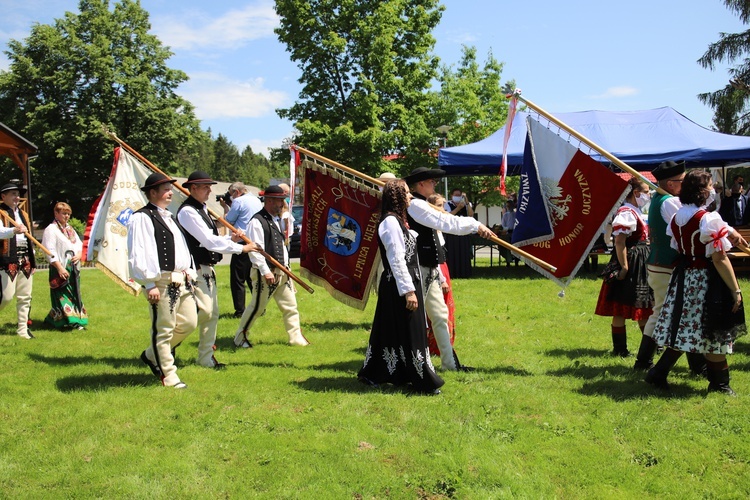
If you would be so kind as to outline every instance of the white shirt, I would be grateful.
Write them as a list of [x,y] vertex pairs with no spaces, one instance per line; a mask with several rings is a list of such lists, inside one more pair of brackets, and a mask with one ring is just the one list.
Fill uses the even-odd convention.
[[[225,254],[231,253],[236,254],[242,253],[242,245],[231,241],[231,235],[225,236],[214,235],[212,230],[208,227],[206,223],[195,207],[188,205],[178,212],[177,218],[180,224],[186,232],[193,236],[202,246],[210,251]],[[208,217],[208,212],[204,204],[203,210]]]
[[472,217],[464,216],[457,216],[437,210],[424,200],[413,198],[408,208],[408,214],[417,222],[429,228],[435,229],[447,233],[457,235],[466,235],[478,232],[481,223]]
[[[265,251],[264,243],[266,242],[262,224],[257,218],[252,218],[249,224],[247,234],[249,238]],[[271,273],[271,271],[264,256],[257,252],[252,252],[248,255],[254,267],[258,269],[261,275],[265,275]],[[289,261],[288,252],[286,245],[282,245],[284,254],[283,259],[280,263],[287,266]],[[280,222],[280,218],[274,215],[272,223],[281,231]]]
[[[378,227],[378,233],[386,251],[386,257],[396,282],[398,292],[400,296],[404,296],[405,294],[416,290],[407,267],[405,257],[405,244],[404,235],[396,216],[388,216],[382,221]],[[416,240],[417,235],[415,231],[409,230]]]
[[[15,235],[17,246],[27,246],[28,242],[26,237],[23,233],[18,234],[14,234],[15,228],[11,223],[9,227],[4,226],[0,227],[0,239],[9,239]],[[14,211],[14,219],[16,223],[25,225],[24,219],[20,215],[19,210],[17,207]],[[31,231],[31,228],[27,228],[27,230]]]
[[[733,246],[726,235],[717,239],[718,243],[718,247],[714,249],[713,241],[715,237],[719,235],[724,228],[726,228],[727,233],[732,230],[717,212],[707,212],[701,219],[699,223],[699,240],[703,243],[707,243],[706,248],[705,257],[710,257],[714,253],[722,250],[729,251]],[[674,222],[681,227],[685,225],[695,214],[700,209],[694,205],[690,204],[684,206],[678,210],[674,217]],[[674,236],[670,222],[667,227],[667,235],[671,237],[671,247],[676,250],[679,250],[677,242]]]
[[[131,215],[128,224],[128,260],[131,277],[137,282],[150,289],[156,286],[154,282],[160,278],[162,272],[160,268],[153,224],[148,214],[137,212]],[[172,219],[172,214],[166,209],[158,208],[158,212],[174,236],[175,256],[175,271],[186,271],[192,268],[192,261],[188,246],[183,234]]]
[[660,209],[660,213],[665,222],[669,224],[672,218],[676,213],[682,206],[681,202],[677,196],[672,196],[664,200],[662,204]]
[[79,254],[82,249],[82,243],[75,230],[73,233],[75,237],[75,241],[71,242],[69,238],[60,229],[57,222],[53,222],[44,231],[41,244],[54,254],[47,256],[49,263],[60,261],[63,267],[66,267],[71,257],[66,253],[71,252],[75,255]]

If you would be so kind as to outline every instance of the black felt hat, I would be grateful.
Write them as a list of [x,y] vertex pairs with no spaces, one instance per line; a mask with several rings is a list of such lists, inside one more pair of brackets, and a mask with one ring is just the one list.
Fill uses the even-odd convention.
[[286,198],[287,194],[284,189],[277,185],[267,187],[261,195],[265,198],[273,198],[282,199]]
[[191,173],[186,182],[182,183],[182,187],[187,188],[192,184],[217,184],[217,182],[211,179],[209,174],[205,172],[201,171],[196,171]]
[[418,182],[430,179],[436,179],[444,177],[446,175],[446,171],[439,169],[434,169],[423,167],[419,167],[411,171],[409,175],[403,178],[403,179],[408,185],[412,185]]
[[20,195],[22,196],[26,193],[26,189],[21,186],[15,183],[7,183],[1,187],[0,188],[0,194],[10,191],[14,190],[18,190]]
[[152,173],[146,180],[144,186],[140,189],[145,192],[149,190],[157,187],[162,184],[169,183],[175,183],[176,181],[172,179],[161,173]]
[[685,172],[685,168],[684,161],[681,165],[673,161],[665,161],[658,165],[652,172],[655,178],[659,181],[671,178],[679,175]]

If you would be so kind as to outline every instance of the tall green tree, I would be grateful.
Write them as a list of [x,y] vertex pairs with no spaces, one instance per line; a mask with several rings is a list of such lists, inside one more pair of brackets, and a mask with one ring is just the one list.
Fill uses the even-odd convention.
[[6,53],[10,61],[9,71],[0,73],[0,119],[39,146],[39,156],[33,163],[34,194],[45,200],[68,199],[78,215],[86,212],[93,197],[102,189],[111,167],[113,143],[102,134],[102,126],[106,126],[164,170],[176,171],[174,161],[180,153],[191,148],[200,132],[191,104],[174,93],[177,86],[188,79],[185,73],[168,67],[167,62],[172,54],[150,31],[148,14],[137,0],[119,0],[111,10],[108,0],[80,0],[78,13],[67,13],[51,25],[35,24],[28,38],[22,41],[12,40]]
[[[483,65],[478,62],[476,47],[464,46],[462,50],[462,57],[457,66],[442,66],[439,78],[440,89],[429,94],[432,105],[428,125],[434,130],[444,126],[450,127],[443,139],[448,146],[466,144],[481,140],[493,133],[505,123],[508,113],[508,101],[505,96],[508,90],[515,87],[515,83],[510,81],[503,84],[501,80],[503,64],[497,61],[490,50]],[[467,177],[452,177],[448,179],[448,190],[459,188],[468,194],[469,198],[475,205],[481,203],[487,206],[500,205],[503,200],[498,191],[499,177],[495,176]]]
[[429,161],[429,150],[435,134],[426,123],[428,104],[425,92],[436,75],[438,59],[432,52],[435,41],[431,33],[439,21],[444,9],[437,0],[277,0],[275,6],[281,22],[276,34],[301,70],[300,82],[303,86],[298,99],[290,108],[276,110],[279,116],[293,121],[298,132],[295,140],[301,145],[366,173],[376,175],[385,168],[384,155],[397,155],[399,168],[404,171]]
[[[717,64],[722,63],[738,64],[728,70],[731,81],[724,88],[711,92],[703,93],[698,96],[701,101],[714,109],[714,126],[721,132],[740,135],[750,135],[750,56],[750,30],[746,30],[740,33],[721,33],[718,41],[711,44],[698,62],[702,67],[714,70]],[[723,0],[726,7],[738,16],[745,26],[750,22],[750,0]]]

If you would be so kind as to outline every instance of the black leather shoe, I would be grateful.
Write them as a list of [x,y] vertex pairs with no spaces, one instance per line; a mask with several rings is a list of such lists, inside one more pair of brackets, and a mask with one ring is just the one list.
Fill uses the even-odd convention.
[[636,359],[633,369],[635,371],[644,371],[649,370],[654,366],[653,362]]
[[670,391],[670,387],[666,379],[667,378],[659,378],[654,368],[650,368],[644,379],[647,383],[661,390],[666,391]]
[[147,358],[145,349],[140,356],[141,361],[149,367],[152,371],[153,375],[161,379],[162,373],[159,367],[153,363]]
[[218,362],[214,356],[212,356],[212,361],[213,359],[214,363],[213,369],[218,370],[220,370],[226,368],[227,365],[223,363]]

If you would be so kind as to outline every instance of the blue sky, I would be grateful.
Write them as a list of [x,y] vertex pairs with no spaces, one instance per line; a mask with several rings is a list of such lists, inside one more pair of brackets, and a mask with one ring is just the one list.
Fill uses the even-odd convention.
[[[712,111],[697,100],[696,94],[725,86],[728,79],[725,66],[711,72],[695,63],[721,32],[740,32],[746,28],[717,0],[632,0],[628,2],[528,0],[519,3],[496,0],[443,0],[446,9],[434,35],[437,40],[435,49],[443,64],[457,64],[463,44],[476,46],[481,63],[490,49],[504,65],[503,80],[514,79],[524,96],[551,113],[595,109],[612,111],[645,109],[669,105],[704,127],[710,127]],[[193,103],[204,128],[210,127],[215,137],[220,132],[241,149],[248,144],[257,152],[267,153],[267,147],[278,147],[292,132],[292,123],[278,118],[273,110],[291,105],[298,95],[300,71],[272,32],[278,23],[271,1],[141,0],[141,4],[150,14],[152,30],[174,53],[169,66],[185,71],[191,80],[181,86],[178,92]],[[25,39],[33,23],[51,23],[68,11],[78,12],[78,0],[0,0],[0,47],[6,51],[8,39]],[[5,54],[0,55],[0,69],[8,69],[8,60]]]

